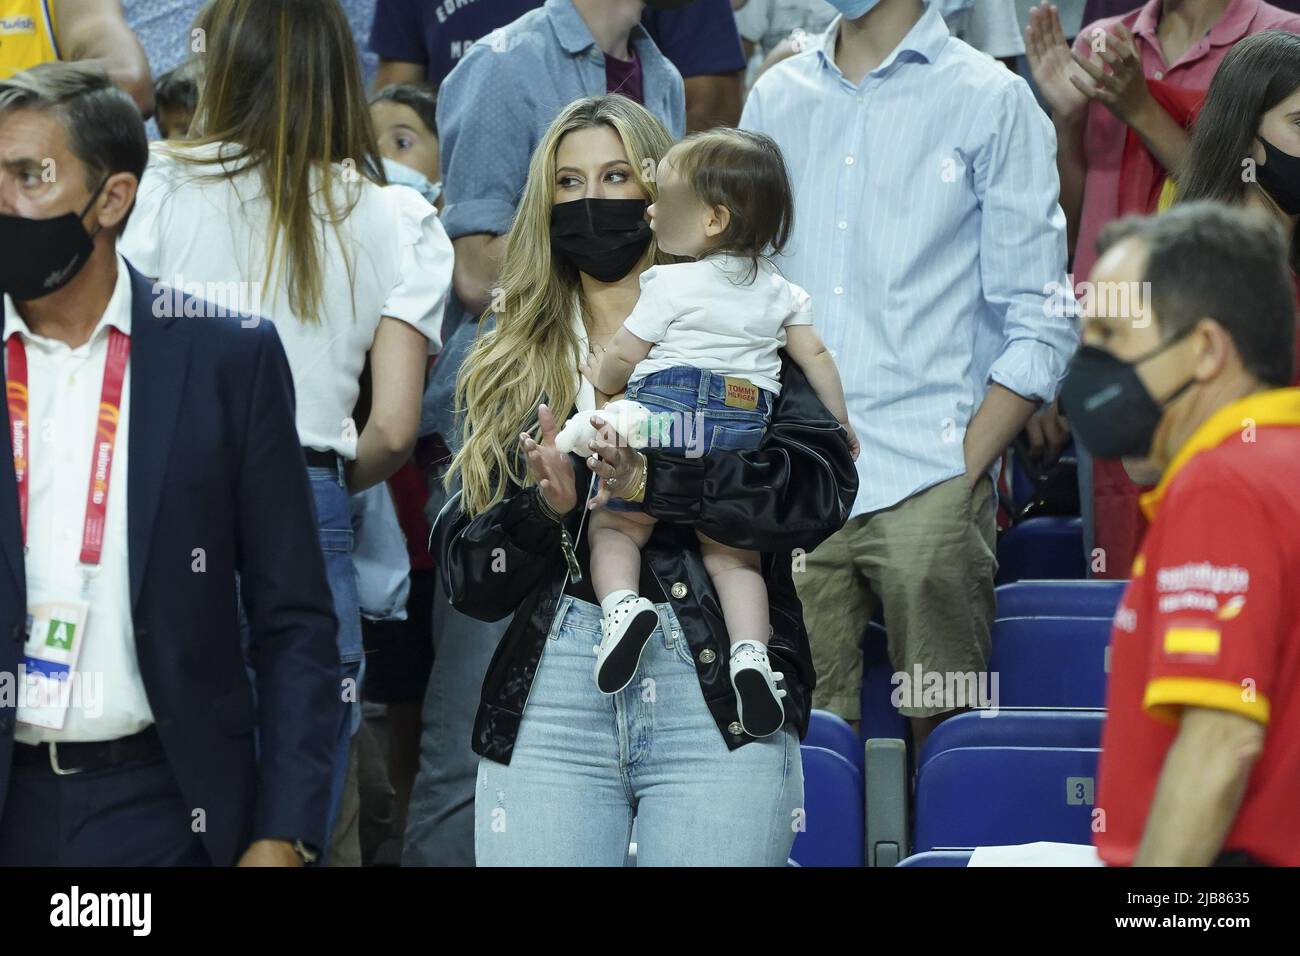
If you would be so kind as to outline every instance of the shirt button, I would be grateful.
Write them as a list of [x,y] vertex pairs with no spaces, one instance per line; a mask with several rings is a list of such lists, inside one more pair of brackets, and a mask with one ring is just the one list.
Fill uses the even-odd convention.
[[1154,78],[1157,80],[1163,80],[1163,71],[1156,71],[1154,74]]
[[739,736],[743,734],[743,726],[737,721],[733,721],[728,726],[728,732],[735,736]]
[[835,295],[839,295],[843,294],[843,287],[839,286],[835,286],[833,290]]
[[845,230],[847,227],[847,221],[840,221],[837,225],[840,230]]
[[702,664],[712,664],[716,658],[715,652],[711,649],[706,648],[699,654],[699,659]]
[[675,582],[671,588],[671,593],[672,597],[679,600],[683,598],[687,595],[687,586],[681,582]]
[[854,164],[855,158],[851,155],[845,157],[845,164],[850,166]]

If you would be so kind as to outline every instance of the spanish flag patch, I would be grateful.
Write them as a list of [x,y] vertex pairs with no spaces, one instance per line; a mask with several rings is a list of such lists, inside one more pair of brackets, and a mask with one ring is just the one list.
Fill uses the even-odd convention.
[[1165,631],[1163,646],[1164,652],[1168,654],[1185,654],[1203,656],[1218,656],[1221,637],[1219,629],[1172,627]]

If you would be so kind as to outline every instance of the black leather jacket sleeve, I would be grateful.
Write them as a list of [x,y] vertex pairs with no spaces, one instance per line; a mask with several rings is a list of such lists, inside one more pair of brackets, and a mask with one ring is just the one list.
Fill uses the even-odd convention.
[[782,386],[762,445],[754,451],[716,453],[695,458],[646,451],[649,467],[644,509],[658,520],[692,526],[714,540],[733,547],[763,552],[788,552],[796,548],[810,550],[843,526],[856,495],[859,480],[843,429],[817,398],[797,364],[785,359],[781,370]]
[[510,494],[494,506],[471,518],[462,511],[460,490],[450,498],[435,522],[429,547],[438,564],[443,588],[452,606],[464,614],[485,621],[497,621],[513,613],[531,593],[538,591],[545,582],[563,571],[560,526],[540,508],[538,488],[512,488]]

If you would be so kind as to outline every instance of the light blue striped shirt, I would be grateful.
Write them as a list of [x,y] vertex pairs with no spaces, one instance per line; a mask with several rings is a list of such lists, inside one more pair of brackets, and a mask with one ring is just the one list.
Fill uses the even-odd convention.
[[1048,307],[1066,282],[1066,225],[1058,200],[1054,131],[1022,78],[953,37],[932,5],[894,51],[855,89],[833,62],[838,17],[813,48],[784,61],[761,77],[747,99],[741,126],[772,135],[785,155],[795,196],[796,220],[786,254],[775,260],[787,277],[810,292],[817,327],[838,362],[852,422],[862,442],[854,515],[886,508],[964,471],[964,431],[993,381],[1026,398],[1052,401],[1078,340],[1068,310]]

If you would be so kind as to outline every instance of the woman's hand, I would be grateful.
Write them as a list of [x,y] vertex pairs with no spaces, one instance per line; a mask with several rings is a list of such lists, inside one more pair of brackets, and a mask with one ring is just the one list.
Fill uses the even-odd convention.
[[1082,78],[1087,79],[1083,69],[1074,62],[1055,7],[1045,3],[1029,9],[1029,22],[1025,32],[1026,54],[1033,77],[1055,117],[1066,121],[1078,115],[1088,103],[1088,95],[1072,81]]
[[[1090,98],[1100,101],[1120,120],[1135,128],[1140,124],[1143,116],[1154,106],[1158,106],[1148,89],[1141,59],[1131,34],[1121,23],[1115,26],[1116,33],[1105,33],[1095,50],[1094,56],[1086,59],[1074,53],[1074,59],[1092,81],[1075,76],[1071,81],[1078,90]],[[1110,72],[1106,72],[1105,66],[1110,66]]]
[[589,502],[588,507],[594,509],[603,505],[612,497],[621,497],[626,493],[634,492],[640,486],[643,457],[634,449],[622,443],[621,438],[610,425],[598,416],[592,415],[591,422],[598,432],[598,438],[589,443],[592,454],[586,459],[589,469],[601,479],[597,496]]
[[527,433],[521,433],[519,439],[520,447],[526,458],[530,474],[537,482],[541,493],[550,507],[558,514],[565,515],[573,509],[577,501],[577,496],[573,472],[568,455],[557,450],[555,444],[557,429],[554,415],[547,405],[541,404],[538,411],[539,423],[542,440],[540,444],[532,439]]

